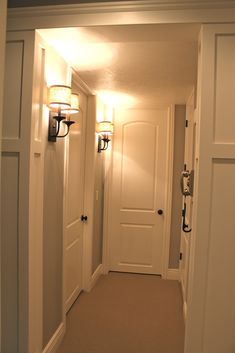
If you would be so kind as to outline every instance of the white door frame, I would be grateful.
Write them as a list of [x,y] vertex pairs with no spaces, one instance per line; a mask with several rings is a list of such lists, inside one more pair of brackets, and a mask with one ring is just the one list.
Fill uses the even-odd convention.
[[[164,6],[160,0],[148,0],[141,1],[100,3],[72,5],[48,6],[42,7],[22,8],[12,9],[8,10],[8,15],[7,28],[9,31],[16,30],[26,30],[44,28],[88,26],[137,24],[184,23],[208,23],[235,23],[235,1],[220,0],[216,2],[209,0],[202,2],[195,0],[188,2],[170,0]],[[193,340],[195,334],[189,335],[185,334],[188,340]],[[194,325],[200,324],[200,320],[194,319]],[[200,304],[204,304],[204,298],[200,298]],[[192,247],[192,254],[196,250]]]
[[[171,279],[171,272],[169,269],[169,259],[170,237],[172,198],[173,169],[174,127],[174,116],[175,108],[173,105],[168,108],[167,135],[167,149],[166,153],[168,162],[166,172],[167,180],[165,193],[166,195],[164,209],[166,210],[165,215],[164,227],[163,232],[163,259],[162,278],[167,279],[165,278]],[[111,226],[109,221],[111,212],[110,212],[112,205],[112,184],[113,176],[112,172],[113,168],[113,156],[112,151],[108,150],[105,155],[105,172],[106,178],[105,178],[104,201],[104,216],[103,239],[103,257],[102,261],[103,265],[103,273],[107,274],[109,270],[109,251]]]
[[[174,138],[174,115],[175,109],[174,105],[167,107],[168,112],[167,119],[167,143],[166,158],[168,162],[166,166],[166,176],[165,195],[164,216],[163,239],[163,247],[162,251],[163,256],[162,265],[162,278],[166,279],[170,276],[168,275],[169,267],[168,269],[169,259],[170,237],[171,219],[172,193],[173,172]],[[105,204],[104,213],[104,220],[103,243],[103,272],[107,274],[109,270],[109,253],[111,237],[111,225],[109,221],[111,217],[112,197],[112,191],[113,175],[112,171],[113,161],[113,152],[110,157],[106,167],[110,171],[107,171],[107,176],[105,181],[104,206]],[[114,122],[115,124],[115,117]],[[114,137],[115,140],[115,134]]]

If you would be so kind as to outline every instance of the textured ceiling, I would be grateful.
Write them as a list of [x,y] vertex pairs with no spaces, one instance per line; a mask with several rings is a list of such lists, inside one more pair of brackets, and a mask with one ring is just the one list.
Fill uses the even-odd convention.
[[146,25],[90,27],[86,28],[75,28],[44,30],[40,31],[43,36],[74,68],[79,74],[83,81],[96,93],[115,105],[127,105],[140,108],[153,108],[167,104],[181,104],[185,103],[196,80],[197,62],[197,40],[200,27],[196,25],[177,25]]

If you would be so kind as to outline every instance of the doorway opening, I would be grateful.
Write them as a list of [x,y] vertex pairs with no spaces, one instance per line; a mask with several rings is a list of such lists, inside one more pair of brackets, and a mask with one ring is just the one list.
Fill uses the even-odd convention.
[[[115,127],[112,143],[112,149],[96,156],[94,169],[93,208],[90,250],[91,263],[89,276],[96,281],[100,273],[107,273],[113,271],[156,274],[169,278],[181,280],[182,284],[185,318],[187,309],[187,272],[190,248],[189,237],[185,237],[181,231],[181,217],[182,197],[179,190],[179,179],[185,163],[193,170],[192,141],[192,128],[185,134],[185,120],[194,125],[195,96],[196,88],[199,25],[195,24],[133,25],[86,27],[39,30],[39,34],[73,69],[73,84],[79,88],[82,95],[86,94],[96,96],[96,121],[107,120],[107,111],[111,112],[111,118]],[[65,270],[67,277],[71,276],[66,268],[76,268],[77,259],[76,255],[68,258]],[[86,266],[84,243],[83,237],[80,244],[80,265]],[[71,306],[78,294],[77,291],[67,308]],[[85,200],[80,208],[86,211],[87,205]],[[88,147],[84,137],[82,150]],[[80,273],[80,278],[88,273],[84,269]],[[86,127],[82,136],[89,134]],[[76,154],[70,164],[76,163]],[[190,223],[191,212],[186,222]],[[72,286],[70,296],[75,292]],[[86,102],[82,111],[88,107]],[[73,195],[73,188],[68,192]],[[74,275],[78,278],[76,270]]]
[[[170,215],[176,208],[171,196],[174,187],[172,183],[173,173],[168,170],[174,168],[174,158],[180,145],[182,164],[184,139],[181,134],[184,130],[185,112],[193,90],[196,86],[197,40],[199,25],[135,25],[131,26],[88,27],[46,30],[9,33],[8,54],[10,58],[7,69],[9,88],[17,80],[17,93],[20,97],[13,109],[19,111],[22,93],[25,105],[33,82],[35,92],[36,112],[32,119],[35,126],[35,152],[31,168],[35,174],[31,173],[33,182],[29,191],[31,196],[37,189],[36,199],[30,200],[31,204],[40,206],[37,228],[31,211],[30,226],[33,234],[36,228],[38,243],[31,241],[35,256],[31,256],[33,267],[36,271],[37,281],[30,281],[31,288],[40,295],[32,295],[30,305],[35,307],[33,300],[37,303],[37,325],[32,328],[38,333],[35,340],[40,347],[42,326],[43,347],[51,347],[51,342],[62,336],[65,329],[65,315],[82,289],[89,291],[103,272],[107,274],[110,270],[161,275],[165,278],[179,279],[180,215],[176,217],[178,232],[173,229]],[[44,70],[47,86],[55,84],[72,84],[72,88],[80,93],[80,113],[75,119],[78,123],[73,126],[67,139],[58,141],[53,147],[47,140],[47,125],[44,95]],[[113,119],[115,129],[109,149],[98,155],[95,123],[108,118]],[[11,283],[17,284],[18,273],[23,270],[14,263],[15,278],[6,272],[4,276],[12,281],[5,291],[11,291]],[[13,130],[7,121],[4,127],[7,137],[12,136],[17,140],[20,130]],[[13,169],[6,154],[6,170],[17,177],[17,155]],[[14,304],[10,320],[16,324],[18,318],[18,306]],[[187,262],[183,261],[182,270],[184,277],[184,294],[187,280]],[[35,67],[31,70],[27,63],[28,57],[35,60]],[[18,326],[14,324],[16,347],[18,344]],[[11,137],[4,145],[11,151]],[[18,290],[11,302],[18,303]],[[18,195],[16,190],[13,199],[17,206]],[[11,89],[6,89],[8,100],[11,95]],[[119,248],[116,243],[116,230],[119,237]],[[6,251],[4,261],[11,257]],[[22,315],[27,323],[26,310]],[[21,93],[22,77],[25,81]],[[43,313],[43,325],[39,324]],[[17,250],[17,235],[14,245]],[[27,346],[27,337],[22,344]],[[182,198],[178,194],[178,205]],[[82,219],[87,219],[87,223],[81,223]],[[27,85],[27,75],[31,85]],[[20,114],[11,114],[20,118]],[[28,147],[28,140],[23,141]],[[6,177],[4,183],[11,179]],[[20,146],[16,144],[16,152]]]

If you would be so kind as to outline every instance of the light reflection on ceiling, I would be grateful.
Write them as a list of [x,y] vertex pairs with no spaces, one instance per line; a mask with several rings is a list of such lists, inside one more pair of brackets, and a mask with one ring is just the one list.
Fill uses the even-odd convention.
[[197,66],[198,36],[200,25],[178,24],[166,25],[157,25],[98,26],[89,27],[39,30],[39,32],[50,45],[73,67],[92,92],[98,95],[103,102],[114,107],[127,108],[153,109],[172,104],[185,104],[196,82]]
[[108,43],[102,42],[102,37],[97,37],[93,34],[90,34],[82,28],[68,28],[64,29],[63,28],[59,29],[45,30],[39,31],[46,39],[49,45],[55,48],[60,55],[75,69],[82,71],[87,71],[97,70],[106,67],[111,64],[114,58],[117,53],[117,51],[110,47]]

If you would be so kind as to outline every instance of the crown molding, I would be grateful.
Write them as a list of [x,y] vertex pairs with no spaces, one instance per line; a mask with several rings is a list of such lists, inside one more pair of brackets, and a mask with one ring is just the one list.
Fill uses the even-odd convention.
[[169,1],[157,0],[137,0],[133,1],[120,1],[63,5],[53,5],[29,7],[8,8],[8,30],[27,30],[41,28],[70,27],[83,26],[106,25],[140,24],[157,23],[228,23],[235,22],[235,0],[198,0],[185,1],[173,0]]
[[8,8],[8,14],[9,18],[12,18],[20,16],[26,17],[35,14],[39,16],[58,14],[68,15],[75,14],[86,14],[127,11],[148,11],[171,10],[177,10],[182,9],[186,10],[195,9],[222,9],[235,8],[235,0],[211,0],[199,1],[195,0],[189,1],[179,1],[175,0],[171,1],[147,0],[137,0],[135,1],[125,1],[99,2],[90,3],[58,5],[37,6],[29,7]]
[[72,69],[72,80],[77,87],[84,93],[87,95],[95,95],[96,93],[82,80],[80,76],[75,69]]

